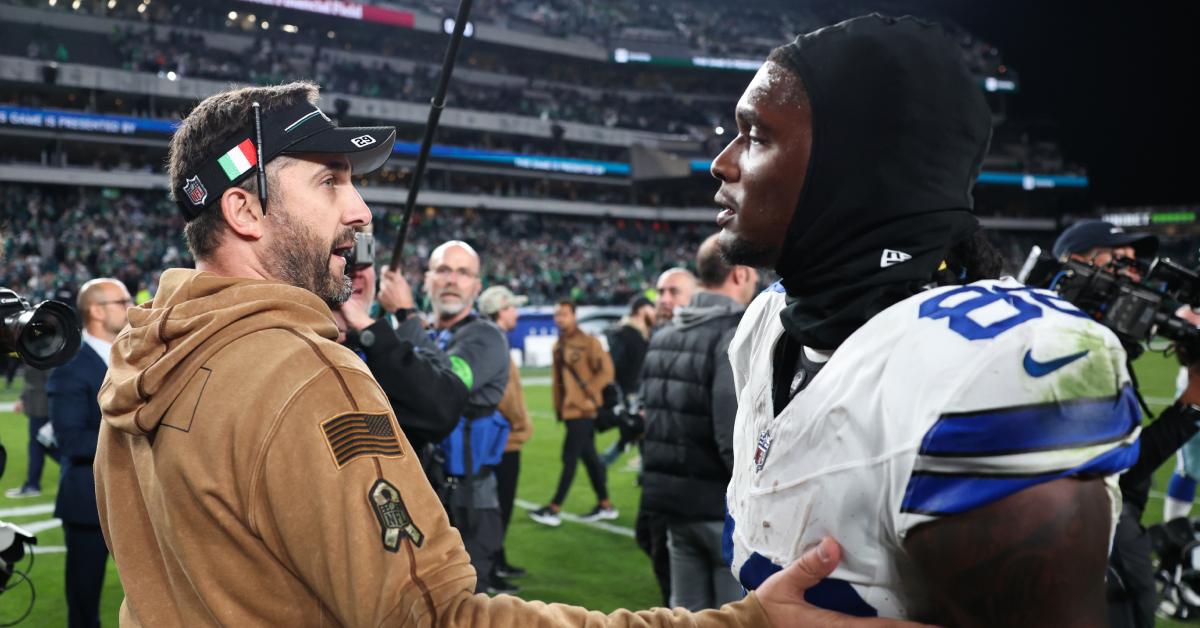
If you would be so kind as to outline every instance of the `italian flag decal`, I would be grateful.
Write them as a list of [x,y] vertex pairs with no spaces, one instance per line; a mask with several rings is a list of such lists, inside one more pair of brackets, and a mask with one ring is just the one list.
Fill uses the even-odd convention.
[[232,181],[257,164],[257,155],[252,141],[249,137],[218,159],[218,163],[222,168],[227,177]]

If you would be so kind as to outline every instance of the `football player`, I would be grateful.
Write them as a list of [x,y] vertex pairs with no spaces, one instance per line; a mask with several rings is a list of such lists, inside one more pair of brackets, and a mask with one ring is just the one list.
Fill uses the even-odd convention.
[[1069,626],[1106,624],[1105,564],[1119,499],[1114,476],[1136,459],[1140,417],[1120,343],[1112,333],[1051,292],[1027,288],[1011,279],[996,280],[1000,259],[978,230],[971,192],[992,132],[990,112],[977,83],[962,64],[960,47],[939,27],[910,18],[892,19],[870,14],[810,33],[774,51],[743,93],[736,110],[738,134],[714,161],[722,249],[730,263],[773,267],[782,278],[749,306],[730,349],[738,401],[733,478],[728,491],[727,540],[735,576],[750,590],[825,535],[835,533],[846,548],[844,562],[805,597],[819,606],[860,615],[902,617],[956,626]]

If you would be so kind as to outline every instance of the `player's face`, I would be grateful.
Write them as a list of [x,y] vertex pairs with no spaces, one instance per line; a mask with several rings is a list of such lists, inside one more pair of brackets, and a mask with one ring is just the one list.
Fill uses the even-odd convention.
[[471,252],[459,246],[450,246],[442,251],[438,256],[431,258],[429,269],[426,274],[426,288],[431,298],[433,308],[439,317],[451,317],[456,316],[469,308],[479,294],[481,287],[479,258]]
[[350,163],[344,155],[295,155],[275,171],[274,185],[268,189],[270,199],[267,220],[269,225],[267,265],[274,276],[293,285],[312,291],[333,308],[345,302],[352,295],[352,281],[346,274],[346,259],[342,256],[354,246],[354,229],[371,223],[371,213],[352,184]]
[[782,253],[785,237],[803,187],[811,152],[812,134],[812,109],[804,104],[802,85],[796,76],[773,62],[762,66],[741,97],[736,108],[738,134],[712,162],[711,174],[722,182],[714,200],[722,209],[717,218],[718,225],[724,228],[718,240],[722,253],[730,263],[761,267],[773,267]]

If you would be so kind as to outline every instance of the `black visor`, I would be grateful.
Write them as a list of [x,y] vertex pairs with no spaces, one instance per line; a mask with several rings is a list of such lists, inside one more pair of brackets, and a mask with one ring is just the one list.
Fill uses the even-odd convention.
[[[279,155],[311,153],[343,154],[350,160],[353,175],[367,174],[381,167],[392,153],[396,130],[392,127],[337,127],[316,105],[303,101],[285,108],[264,112],[261,117],[263,159],[266,164]],[[257,165],[256,134],[253,122],[248,118],[246,126],[222,144],[220,150],[194,174],[187,177],[176,194],[176,202],[188,220],[194,219],[227,190],[255,173]]]

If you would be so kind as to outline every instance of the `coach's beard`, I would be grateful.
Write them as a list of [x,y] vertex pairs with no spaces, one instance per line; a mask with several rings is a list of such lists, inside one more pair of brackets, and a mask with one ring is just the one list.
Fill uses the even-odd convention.
[[[335,274],[330,270],[330,253],[332,244],[323,242],[311,228],[293,219],[286,211],[276,210],[267,214],[267,219],[273,223],[274,233],[268,246],[266,264],[272,276],[291,285],[308,290],[318,296],[331,308],[336,308],[347,301],[353,293],[352,279],[343,273]],[[354,229],[346,227],[335,236],[332,242],[354,241]]]

